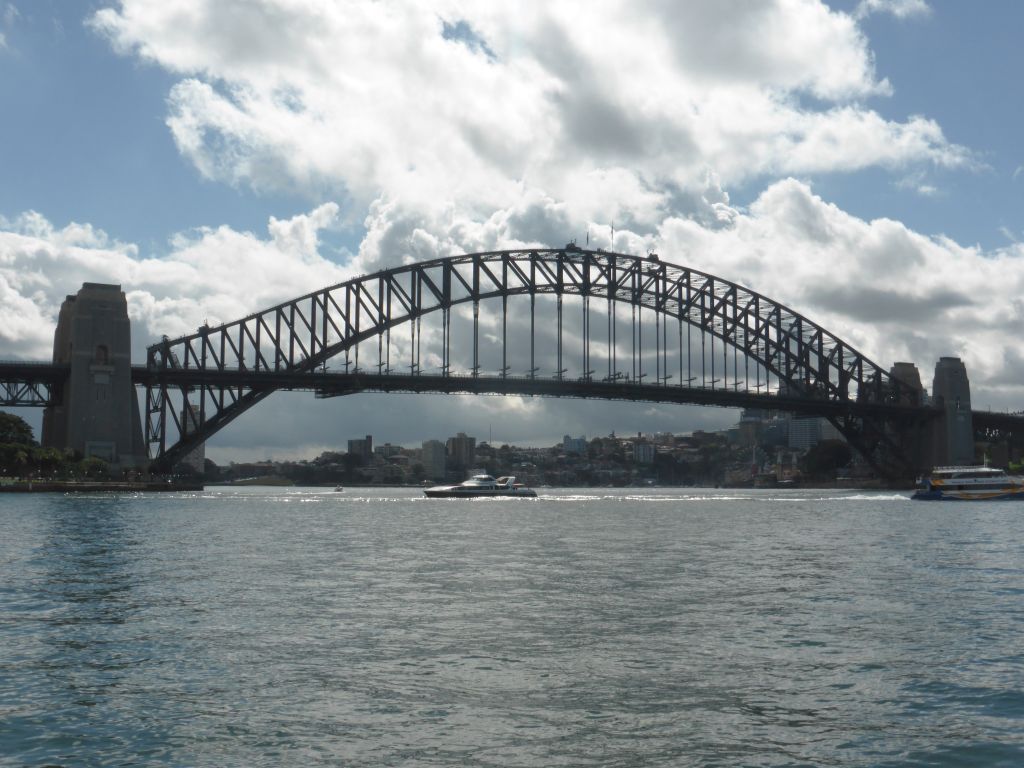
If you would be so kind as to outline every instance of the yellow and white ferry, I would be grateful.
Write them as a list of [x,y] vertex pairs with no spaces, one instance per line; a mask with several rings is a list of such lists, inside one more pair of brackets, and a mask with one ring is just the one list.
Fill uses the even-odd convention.
[[920,487],[911,497],[916,500],[945,500],[968,501],[999,500],[1024,500],[1024,478],[1007,474],[1005,470],[984,466],[951,466],[949,467],[937,467],[926,477],[920,481]]

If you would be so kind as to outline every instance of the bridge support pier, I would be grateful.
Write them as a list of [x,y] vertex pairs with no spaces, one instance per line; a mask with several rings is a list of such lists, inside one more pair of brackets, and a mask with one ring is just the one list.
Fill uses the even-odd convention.
[[126,298],[119,285],[85,283],[76,295],[67,297],[61,307],[54,337],[53,362],[68,365],[70,372],[59,403],[45,408],[41,443],[47,447],[73,450],[86,457],[95,456],[120,469],[145,467],[148,463],[144,442],[137,394],[132,382],[130,332]]
[[933,403],[943,411],[934,424],[931,443],[933,449],[932,466],[951,465],[970,465],[975,463],[974,436],[970,397],[970,387],[965,365],[958,357],[942,357],[936,364],[932,391]]
[[[933,427],[930,420],[923,417],[905,420],[897,424],[893,424],[894,437],[915,476],[926,472],[932,465],[932,434]],[[890,370],[890,377],[905,385],[901,390],[898,404],[908,406],[923,406],[926,400],[925,392],[917,365],[909,362],[895,362]]]
[[[974,437],[970,399],[970,387],[965,365],[958,357],[942,357],[936,364],[932,387],[932,402],[939,414],[925,422],[918,421],[897,428],[897,440],[903,447],[905,453],[920,474],[936,466],[969,465],[975,463]],[[925,403],[924,390],[917,367],[913,363],[898,362],[890,369],[890,376],[906,385],[907,394],[901,397],[901,405],[921,405]]]

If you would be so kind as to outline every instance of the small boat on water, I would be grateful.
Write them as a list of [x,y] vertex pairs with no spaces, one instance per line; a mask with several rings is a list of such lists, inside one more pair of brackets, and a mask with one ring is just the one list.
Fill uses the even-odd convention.
[[984,466],[952,466],[936,468],[926,477],[920,481],[920,487],[911,498],[917,500],[944,500],[967,501],[1000,500],[1024,500],[1024,478],[1007,474],[1005,470]]
[[515,476],[506,476],[495,478],[489,475],[476,475],[458,485],[435,486],[424,489],[425,496],[433,498],[470,498],[493,497],[536,497],[536,492],[520,483],[515,483]]

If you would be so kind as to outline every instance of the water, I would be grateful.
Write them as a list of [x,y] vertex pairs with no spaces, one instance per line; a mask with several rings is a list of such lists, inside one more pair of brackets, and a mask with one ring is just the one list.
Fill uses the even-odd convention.
[[972,505],[912,503],[902,495],[829,492],[629,491],[551,491],[535,500],[430,501],[411,491],[246,488],[164,496],[0,496],[0,765],[339,766],[1016,766],[1024,764],[1024,507],[1009,502]]

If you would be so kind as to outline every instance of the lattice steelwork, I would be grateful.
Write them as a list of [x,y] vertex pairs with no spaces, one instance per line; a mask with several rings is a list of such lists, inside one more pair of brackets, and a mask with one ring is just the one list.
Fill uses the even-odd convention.
[[60,399],[61,391],[68,374],[67,366],[19,361],[0,362],[0,407],[43,406],[56,404]]
[[[827,415],[850,438],[869,451],[886,439],[883,428],[865,417],[906,415],[918,405],[915,394],[841,339],[779,303],[730,281],[658,259],[579,249],[571,245],[563,249],[506,251],[463,255],[407,265],[346,281],[240,319],[149,347],[145,373],[137,371],[135,378],[146,386],[146,436],[161,466],[167,466],[276,389],[314,389],[325,395],[372,389],[419,391],[491,391],[690,402],[798,409]],[[186,399],[195,418],[183,419]]]

